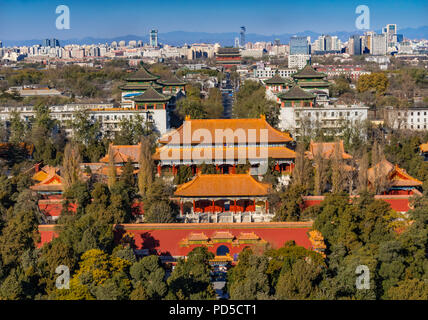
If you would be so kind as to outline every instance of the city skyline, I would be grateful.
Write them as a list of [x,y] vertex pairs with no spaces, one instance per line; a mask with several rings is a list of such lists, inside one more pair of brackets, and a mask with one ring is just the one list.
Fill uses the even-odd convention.
[[[76,0],[65,3],[54,3],[47,1],[0,1],[0,40],[25,40],[55,37],[59,39],[66,39],[90,37],[100,38],[111,37],[118,37],[130,34],[146,36],[153,27],[164,33],[176,31],[217,33],[234,32],[238,33],[240,25],[246,25],[248,34],[255,33],[267,36],[277,34],[304,32],[308,30],[321,33],[328,33],[344,31],[351,32],[355,30],[356,8],[361,3],[355,2],[344,3],[335,0],[322,2],[310,1],[299,3],[288,1],[271,1],[269,6],[255,1],[236,1],[232,3],[221,0],[201,6],[198,2],[192,0],[185,3],[167,0],[162,3],[143,3],[126,0],[119,3],[112,1],[97,1],[85,2]],[[427,1],[412,1],[411,3],[402,1],[369,1],[365,3],[370,9],[370,30],[377,30],[392,21],[398,25],[399,29],[420,27],[426,25],[426,16],[428,5]],[[70,10],[70,30],[57,30],[55,26],[57,15],[54,11],[59,4],[66,4]]]

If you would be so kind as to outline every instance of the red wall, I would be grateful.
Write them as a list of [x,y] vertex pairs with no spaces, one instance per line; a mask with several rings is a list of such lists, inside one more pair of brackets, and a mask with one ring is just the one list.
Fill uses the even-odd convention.
[[[294,240],[296,244],[310,249],[311,245],[308,237],[308,233],[311,229],[312,223],[307,221],[302,223],[296,222],[289,223],[285,222],[272,222],[270,223],[247,223],[203,224],[189,223],[183,224],[179,223],[173,224],[127,224],[117,226],[115,232],[115,239],[117,243],[125,232],[133,234],[134,241],[137,249],[148,249],[150,253],[169,256],[185,256],[194,248],[201,245],[191,245],[187,247],[182,247],[178,244],[183,239],[188,238],[191,233],[203,233],[209,238],[213,236],[216,231],[228,231],[237,238],[241,232],[248,233],[254,232],[260,238],[268,242],[275,248],[282,247],[287,241]],[[57,236],[54,230],[55,225],[40,225],[39,230],[41,237],[41,242],[38,247],[50,241]],[[227,243],[214,243],[213,246],[208,247],[209,251],[216,253],[217,248],[221,245],[227,245],[232,256],[251,244],[240,244],[236,246],[226,242]]]

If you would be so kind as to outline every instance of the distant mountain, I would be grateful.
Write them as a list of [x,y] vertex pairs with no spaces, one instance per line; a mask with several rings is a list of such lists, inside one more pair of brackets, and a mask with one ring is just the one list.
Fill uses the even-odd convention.
[[[219,43],[224,46],[229,46],[234,45],[234,38],[239,37],[239,33],[235,32],[216,33],[200,32],[174,31],[173,32],[159,33],[159,42],[176,46],[180,46],[185,44],[200,43]],[[87,44],[110,43],[114,40],[118,42],[122,40],[126,41],[127,43],[131,40],[141,40],[146,44],[149,40],[149,35],[126,35],[124,36],[109,38],[97,38],[89,37],[60,40],[61,45],[74,44]],[[322,33],[311,31],[310,30],[296,33],[288,33],[268,35],[264,35],[253,33],[246,34],[246,41],[252,42],[263,41],[273,41],[278,38],[282,44],[287,44],[292,36],[310,36],[312,41],[318,38]],[[399,29],[398,32],[404,35],[404,37],[412,39],[428,39],[428,25],[416,28],[407,28]],[[42,39],[34,39],[32,40],[23,40],[19,41],[9,40],[3,40],[4,46],[29,46],[42,43]],[[325,33],[337,37],[343,41],[347,41],[352,34],[363,34],[362,30],[352,32],[344,31]],[[381,30],[374,30],[379,33]]]

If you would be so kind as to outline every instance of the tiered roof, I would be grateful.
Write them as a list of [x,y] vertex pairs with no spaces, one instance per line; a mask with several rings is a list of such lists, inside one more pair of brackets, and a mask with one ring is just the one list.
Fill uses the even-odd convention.
[[168,158],[168,160],[189,160],[202,161],[208,159],[212,159],[237,160],[244,156],[249,159],[263,159],[267,158],[280,159],[295,159],[296,156],[295,151],[283,146],[265,147],[213,147],[207,148],[203,147],[197,148],[199,147],[188,148],[184,149],[179,147],[173,148],[169,148],[168,146],[157,148],[153,158],[155,160],[162,160],[163,156]]
[[172,98],[170,97],[162,94],[155,90],[153,86],[150,86],[145,92],[131,99],[135,101],[136,102],[166,102],[168,101]]
[[391,184],[391,187],[414,187],[421,186],[423,183],[419,180],[411,176],[407,173],[405,169],[401,168],[397,165],[394,165],[385,159],[384,159],[373,167],[368,169],[367,174],[368,180],[373,185],[376,178],[375,173],[375,169],[379,170],[379,174],[387,176]]
[[315,95],[307,91],[303,90],[300,86],[296,85],[295,85],[287,91],[282,93],[278,94],[278,97],[282,100],[311,100],[315,99]]
[[134,74],[127,78],[125,79],[128,81],[155,81],[159,79],[160,77],[151,73],[143,66],[143,67]]
[[282,78],[277,72],[273,77],[264,81],[266,85],[267,84],[271,84],[273,85],[278,84],[282,84],[284,85],[292,83],[288,79]]
[[[162,144],[166,144],[172,141],[173,137],[178,133],[181,143],[183,143],[184,128],[190,128],[190,136],[192,139],[191,144],[199,144],[203,142],[203,138],[193,139],[196,135],[193,134],[198,130],[206,130],[210,133],[213,140],[215,139],[215,134],[216,130],[227,130],[231,129],[235,132],[242,128],[247,136],[247,142],[255,143],[258,142],[267,142],[265,141],[260,141],[261,136],[260,132],[264,129],[268,131],[268,143],[285,143],[293,141],[289,134],[279,131],[268,124],[264,116],[259,117],[261,118],[251,119],[190,119],[190,117],[186,117],[185,122],[177,129],[162,136],[158,141]],[[248,136],[249,130],[255,130],[255,141],[248,141]],[[239,142],[237,137],[235,137],[235,142]],[[211,143],[215,144],[216,140]]]
[[161,79],[157,81],[161,83],[164,85],[170,86],[173,85],[185,85],[186,83],[182,80],[178,78],[175,74],[173,74]]
[[63,191],[63,180],[59,173],[59,168],[47,166],[45,166],[38,172],[33,176],[34,181],[35,180],[39,182],[29,188],[36,191],[56,191],[60,192]]
[[309,79],[313,78],[318,79],[322,79],[326,77],[326,75],[322,73],[315,71],[313,67],[308,63],[305,67],[296,73],[295,73],[291,76],[295,79]]
[[316,155],[321,154],[321,156],[325,159],[330,159],[333,155],[334,157],[336,147],[337,147],[339,148],[338,152],[342,155],[342,159],[350,159],[353,157],[352,156],[346,153],[344,149],[344,147],[343,140],[341,140],[337,142],[316,142],[312,141],[310,142],[309,151],[306,151],[305,154],[307,158],[313,160]]
[[224,196],[228,197],[241,196],[267,196],[271,185],[259,182],[250,175],[248,174],[230,174],[226,175],[222,174],[199,174],[194,178],[188,182],[178,186],[174,194],[180,197],[207,197]]
[[[140,143],[136,145],[116,145],[110,144],[109,148],[113,148],[114,158],[114,163],[124,163],[128,161],[128,158],[130,158],[132,162],[137,163],[135,162],[139,162],[140,151],[141,143]],[[104,163],[108,163],[109,161],[109,156],[107,153],[107,155],[100,159],[100,162]]]

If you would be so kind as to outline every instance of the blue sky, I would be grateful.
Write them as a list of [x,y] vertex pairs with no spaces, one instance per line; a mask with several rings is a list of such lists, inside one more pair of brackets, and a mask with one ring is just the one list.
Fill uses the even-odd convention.
[[[398,28],[415,27],[428,25],[428,0],[408,1],[388,1],[308,0],[304,1],[294,0],[215,0],[211,1],[203,0],[142,0],[138,1],[122,0],[88,0],[84,1],[74,0],[20,0],[0,0],[0,39],[9,40],[23,40],[55,37],[61,39],[80,38],[88,36],[95,37],[113,37],[130,34],[145,35],[154,26],[160,33],[174,31],[231,32],[238,32],[241,25],[246,25],[248,33],[257,33],[266,35],[298,32],[308,30],[319,32],[348,31],[355,31],[355,8],[362,3],[370,8],[371,28],[376,30],[389,23],[396,23]],[[70,8],[70,30],[58,30],[54,27],[57,16],[54,10],[62,3]]]

